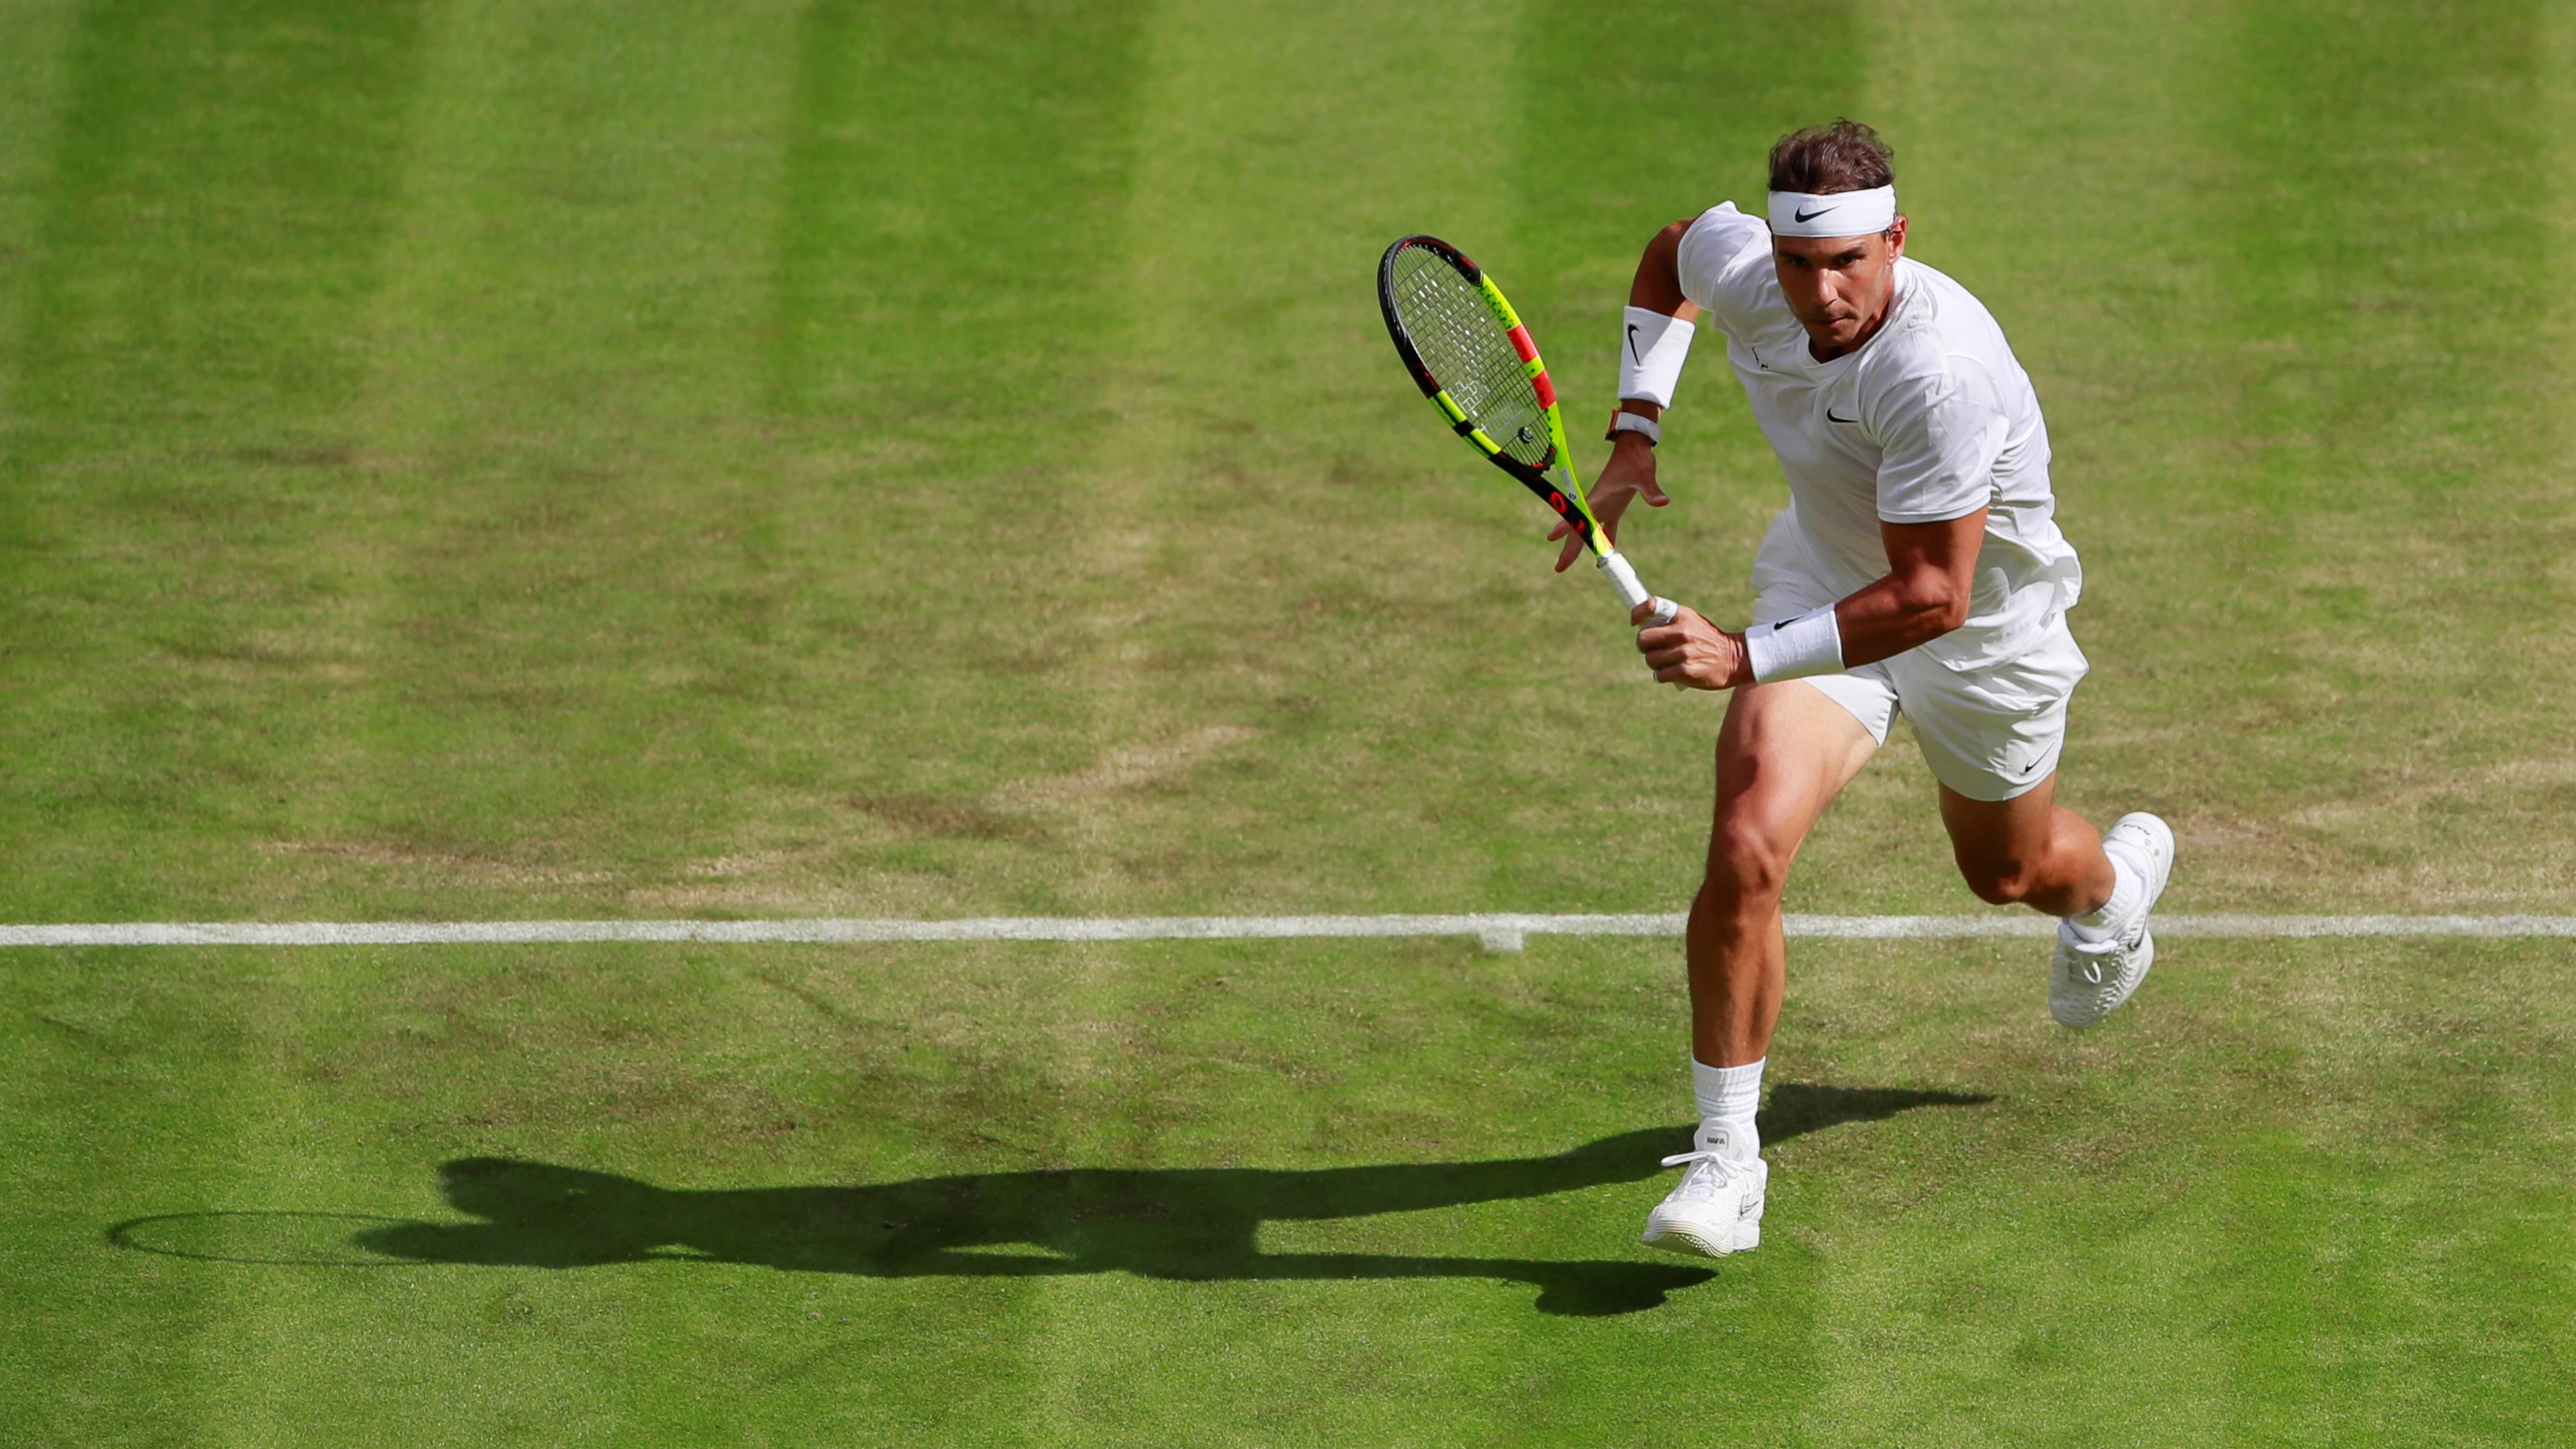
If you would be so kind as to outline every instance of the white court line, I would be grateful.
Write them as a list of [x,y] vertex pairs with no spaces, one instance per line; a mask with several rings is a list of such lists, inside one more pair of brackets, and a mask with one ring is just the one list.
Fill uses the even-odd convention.
[[[0,926],[0,947],[231,945],[292,946],[664,942],[737,943],[888,943],[962,941],[1094,941],[1473,936],[1494,950],[1519,950],[1529,935],[1665,937],[1680,935],[1684,918],[1677,914],[1497,914],[1098,918],[1010,917],[944,920],[844,919],[218,923],[118,923]],[[2576,938],[2576,916],[2207,914],[2156,917],[2158,935],[2174,938],[2449,937]],[[1986,915],[1910,916],[1788,915],[1785,928],[1792,938],[1945,939],[2051,936],[2055,922],[2033,914],[2000,912]]]

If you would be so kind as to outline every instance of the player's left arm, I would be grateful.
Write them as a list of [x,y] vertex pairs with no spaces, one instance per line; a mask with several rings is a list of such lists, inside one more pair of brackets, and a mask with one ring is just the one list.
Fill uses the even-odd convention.
[[[1833,610],[1845,668],[1886,659],[1928,642],[1963,625],[1970,613],[1975,569],[1988,512],[1983,507],[1957,519],[1919,523],[1880,523],[1890,567],[1886,575],[1839,601]],[[1658,680],[1724,691],[1755,682],[1743,633],[1721,629],[1686,606],[1668,626],[1642,628],[1637,643]],[[1647,624],[1647,612],[1632,614],[1632,623]]]

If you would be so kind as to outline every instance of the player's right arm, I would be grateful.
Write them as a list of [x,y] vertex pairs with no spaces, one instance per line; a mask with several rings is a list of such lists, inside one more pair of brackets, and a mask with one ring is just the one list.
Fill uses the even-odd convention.
[[[1641,433],[1623,432],[1614,436],[1610,457],[1597,474],[1587,498],[1604,532],[1615,544],[1617,524],[1632,498],[1641,498],[1651,507],[1665,507],[1670,499],[1657,486],[1653,446]],[[1682,218],[1663,229],[1648,243],[1632,281],[1629,305],[1673,317],[1687,325],[1696,321],[1700,310],[1682,291],[1678,260],[1680,241],[1697,218]],[[1556,570],[1566,570],[1583,553],[1583,542],[1568,524],[1560,522],[1548,538],[1565,541]],[[1619,408],[1656,422],[1663,408],[1649,399],[1621,398]]]
[[[1873,583],[1837,602],[1831,609],[1843,668],[1888,659],[1964,625],[1972,607],[1974,572],[1988,511],[1981,507],[1960,518],[1920,523],[1882,523],[1881,531],[1890,571]],[[1744,631],[1727,631],[1686,607],[1668,625],[1654,625],[1646,605],[1632,611],[1632,621],[1640,626],[1637,644],[1659,681],[1712,691],[1754,684],[1754,659]]]

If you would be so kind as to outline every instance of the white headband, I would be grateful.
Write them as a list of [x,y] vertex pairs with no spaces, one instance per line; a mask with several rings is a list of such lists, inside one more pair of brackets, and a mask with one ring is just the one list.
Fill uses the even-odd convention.
[[1778,191],[1768,193],[1768,218],[1771,231],[1778,236],[1813,237],[1843,237],[1872,235],[1888,230],[1896,216],[1893,185],[1873,189],[1821,195]]

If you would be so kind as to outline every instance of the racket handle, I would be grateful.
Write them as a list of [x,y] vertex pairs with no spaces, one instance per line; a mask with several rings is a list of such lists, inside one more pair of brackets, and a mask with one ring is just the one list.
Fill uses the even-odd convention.
[[1652,602],[1653,613],[1649,623],[1656,625],[1669,624],[1677,616],[1678,606],[1671,601],[1650,595],[1625,557],[1613,548],[1598,555],[1597,567],[1609,581],[1623,604],[1632,612],[1638,604]]

